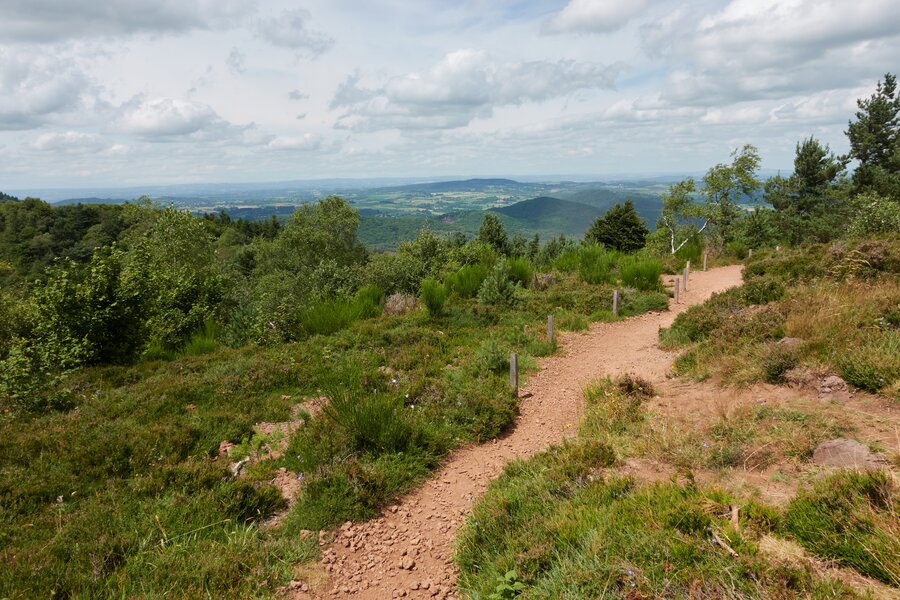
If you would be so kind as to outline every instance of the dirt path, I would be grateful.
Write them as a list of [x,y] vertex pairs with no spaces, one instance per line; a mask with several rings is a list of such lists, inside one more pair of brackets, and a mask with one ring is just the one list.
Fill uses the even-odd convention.
[[669,312],[649,313],[615,323],[592,325],[588,332],[561,335],[562,353],[542,360],[539,373],[533,374],[520,392],[523,397],[514,430],[499,440],[458,450],[431,479],[375,520],[358,524],[345,524],[324,549],[320,565],[304,574],[303,591],[294,585],[293,598],[360,598],[378,600],[397,597],[416,598],[456,598],[456,571],[452,559],[455,534],[474,502],[511,459],[528,457],[576,433],[582,409],[582,388],[597,377],[632,372],[652,381],[663,380],[671,365],[672,355],[657,348],[658,329],[669,326],[677,314],[717,292],[740,284],[740,266],[730,266],[692,274],[681,304],[670,304]]

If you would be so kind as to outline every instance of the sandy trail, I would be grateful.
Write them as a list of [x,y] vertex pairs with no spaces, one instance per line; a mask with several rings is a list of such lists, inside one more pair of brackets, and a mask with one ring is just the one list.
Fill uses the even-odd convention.
[[358,598],[379,600],[397,597],[416,598],[456,598],[456,570],[452,560],[455,534],[475,501],[511,459],[528,457],[576,434],[582,410],[582,387],[599,377],[630,372],[656,383],[665,379],[674,356],[657,348],[658,330],[671,324],[677,314],[717,292],[741,284],[741,266],[735,265],[692,274],[681,304],[670,304],[670,311],[646,314],[611,324],[593,324],[587,332],[560,335],[561,353],[541,360],[539,372],[531,375],[521,390],[520,412],[512,431],[499,440],[458,449],[432,478],[373,521],[344,525],[324,550],[320,564],[305,574],[307,590],[293,589],[293,598]]

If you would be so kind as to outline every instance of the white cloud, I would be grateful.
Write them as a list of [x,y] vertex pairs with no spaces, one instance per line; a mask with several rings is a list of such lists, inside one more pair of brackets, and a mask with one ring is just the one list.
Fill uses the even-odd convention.
[[881,75],[882,66],[900,58],[900,13],[894,0],[733,0],[719,10],[708,11],[680,9],[643,28],[644,45],[650,56],[666,58],[680,67],[671,74],[665,96],[674,103],[718,104],[758,99],[779,98],[841,87],[854,87]]
[[95,152],[112,147],[98,134],[67,131],[61,133],[55,132],[45,133],[38,136],[30,142],[29,147],[34,150],[41,151],[70,152]]
[[267,148],[272,150],[293,151],[312,151],[319,150],[322,146],[322,139],[319,135],[307,133],[301,136],[291,137],[293,136],[282,136],[276,137],[267,143]]
[[572,32],[595,33],[608,33],[618,30],[635,17],[639,15],[649,7],[651,0],[571,0],[561,11],[544,23],[544,31],[548,33],[565,33]]
[[308,28],[307,24],[311,17],[310,12],[300,9],[284,10],[277,16],[260,19],[258,26],[258,32],[261,37],[273,45],[306,52],[313,57],[320,55],[332,47],[334,40],[325,33]]
[[10,40],[50,41],[83,37],[108,36],[119,36],[137,33],[172,33],[232,26],[242,17],[255,10],[255,3],[242,0],[4,0],[0,5],[0,38]]
[[381,87],[369,89],[359,86],[360,73],[353,73],[339,87],[330,106],[348,109],[338,122],[341,127],[362,130],[395,129],[442,129],[462,127],[479,117],[490,117],[496,107],[543,101],[564,96],[580,90],[603,88],[611,89],[624,65],[618,64],[608,66],[595,63],[579,63],[571,60],[498,63],[483,51],[465,49],[449,53],[428,71],[389,78]]
[[208,105],[198,102],[169,98],[158,98],[150,100],[137,99],[125,105],[119,125],[122,132],[139,136],[146,139],[175,139],[191,136],[196,139],[209,139],[225,135],[233,126],[224,120]]
[[55,56],[29,47],[16,48],[0,46],[0,130],[13,130],[30,129],[44,124],[59,114],[75,110],[82,105],[84,94],[88,91],[90,84],[87,77],[73,61]]

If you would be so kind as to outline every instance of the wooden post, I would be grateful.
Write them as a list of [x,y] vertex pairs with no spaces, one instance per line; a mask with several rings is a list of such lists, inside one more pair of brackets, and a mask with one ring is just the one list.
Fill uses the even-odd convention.
[[619,293],[618,289],[614,289],[613,294],[612,307],[613,317],[617,317],[619,313]]
[[748,250],[748,258],[752,257],[753,249],[751,248],[749,249]]
[[554,343],[554,331],[553,316],[548,314],[547,327],[547,338],[549,343],[552,344]]
[[687,287],[689,272],[689,265],[685,265],[682,275],[682,289],[685,293],[687,291]]
[[518,375],[517,354],[513,353],[510,357],[510,387],[514,397],[518,397]]
[[775,247],[776,252],[779,252],[780,250],[780,245],[776,245],[776,249]]
[[678,304],[680,301],[680,280],[677,276],[674,280],[674,303]]
[[703,271],[706,272],[707,270],[707,265],[708,253],[704,252],[703,257]]

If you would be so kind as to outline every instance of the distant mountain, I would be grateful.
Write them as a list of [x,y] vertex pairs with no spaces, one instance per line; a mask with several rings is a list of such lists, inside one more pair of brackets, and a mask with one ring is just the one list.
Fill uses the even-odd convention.
[[588,225],[602,212],[595,207],[580,203],[552,197],[539,197],[519,202],[506,207],[491,209],[493,211],[517,219],[536,222],[535,224],[548,224],[552,222],[562,224],[573,225],[565,229],[578,229],[578,223],[587,221]]
[[594,188],[590,189],[580,190],[565,195],[566,200],[594,207],[604,213],[618,203],[623,203],[627,200],[632,200],[638,213],[652,230],[662,209],[662,202],[659,197],[651,194],[608,188]]
[[130,201],[125,199],[104,198],[94,197],[88,197],[84,198],[76,198],[60,200],[52,203],[55,206],[59,206],[83,204],[123,204]]
[[482,179],[476,179],[431,182],[381,188],[372,191],[381,192],[441,193],[456,192],[483,192],[498,188],[534,188],[536,184],[526,184],[514,180],[498,178]]

